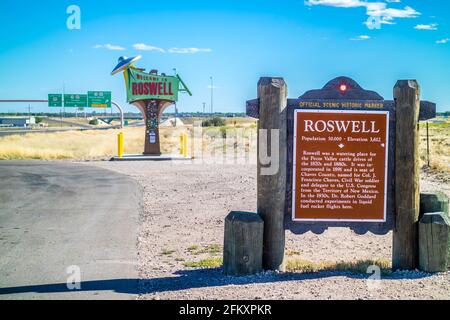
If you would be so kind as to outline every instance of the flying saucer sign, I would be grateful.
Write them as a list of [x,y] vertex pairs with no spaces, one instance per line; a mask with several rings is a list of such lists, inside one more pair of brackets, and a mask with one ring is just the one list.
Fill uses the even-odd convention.
[[168,76],[156,75],[140,72],[131,68],[127,70],[128,74],[127,93],[127,98],[128,102],[132,102],[145,99],[156,99],[172,101],[177,101],[180,82],[179,78],[174,76]]

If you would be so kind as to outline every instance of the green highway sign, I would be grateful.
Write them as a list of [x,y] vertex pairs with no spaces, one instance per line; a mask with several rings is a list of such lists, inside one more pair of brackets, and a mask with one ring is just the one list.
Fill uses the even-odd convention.
[[87,107],[87,95],[85,94],[64,94],[64,106],[67,107]]
[[51,107],[62,107],[62,94],[48,94],[48,106]]
[[88,91],[88,107],[95,108],[111,108],[111,92],[109,91]]

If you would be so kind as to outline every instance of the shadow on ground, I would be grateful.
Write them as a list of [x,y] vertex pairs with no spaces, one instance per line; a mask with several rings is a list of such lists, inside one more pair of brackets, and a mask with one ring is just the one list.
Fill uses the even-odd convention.
[[[119,293],[132,294],[147,294],[207,287],[217,287],[229,285],[236,285],[257,284],[272,283],[288,281],[296,281],[311,280],[338,276],[356,279],[368,279],[369,274],[362,274],[346,272],[337,272],[329,271],[310,273],[281,273],[267,272],[256,275],[239,277],[229,276],[223,275],[221,267],[213,269],[206,269],[184,270],[175,272],[173,277],[156,278],[146,279],[122,279],[100,280],[85,281],[81,283],[81,289],[75,291],[111,291]],[[27,293],[52,293],[75,292],[68,289],[66,283],[57,283],[53,284],[48,284],[21,286],[0,288],[0,295]],[[413,276],[408,276],[401,274],[391,275],[382,277],[382,281],[398,280],[405,279],[417,279],[429,277],[432,274],[424,274],[420,273]]]

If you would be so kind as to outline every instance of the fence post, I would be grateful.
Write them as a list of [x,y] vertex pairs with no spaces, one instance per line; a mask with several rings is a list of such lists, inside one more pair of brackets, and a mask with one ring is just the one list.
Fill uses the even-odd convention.
[[419,177],[419,153],[418,148],[419,144],[418,123],[420,103],[420,87],[416,80],[399,80],[394,87],[394,93],[396,116],[396,140],[395,163],[395,197],[396,223],[393,234],[393,259],[392,261],[393,269],[413,269],[417,267],[418,263],[418,224],[420,204]]
[[421,217],[419,223],[419,266],[421,270],[428,272],[445,272],[450,265],[450,230],[449,203],[449,199],[444,193],[438,192],[432,193],[422,193],[420,196],[420,211]]
[[[258,83],[258,96],[260,104],[258,127],[258,150],[257,173],[257,210],[264,222],[263,261],[263,265],[264,269],[273,270],[284,270],[284,263],[285,235],[284,226],[285,197],[286,193],[286,172],[287,142],[286,121],[287,85],[282,78],[262,77]],[[278,130],[278,150],[272,150],[272,141],[260,141],[261,137],[261,129],[267,130],[267,135],[262,135],[272,138],[272,129]],[[269,164],[261,160],[261,151],[262,151],[272,158],[277,154],[278,164],[273,161]],[[267,167],[278,165],[278,170],[274,173],[267,174]]]
[[243,275],[254,274],[262,271],[263,233],[264,223],[260,216],[255,213],[232,211],[225,219],[224,246],[223,259],[224,273],[230,275]]

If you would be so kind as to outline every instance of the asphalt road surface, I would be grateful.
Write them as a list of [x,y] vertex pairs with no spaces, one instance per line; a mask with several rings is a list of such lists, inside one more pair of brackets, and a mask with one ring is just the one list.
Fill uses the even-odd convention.
[[[83,164],[59,162],[24,161],[0,161],[0,299],[131,299],[136,296],[138,279],[136,246],[139,210],[141,210],[141,189],[134,181],[117,173]],[[77,279],[81,280],[81,290],[77,289]]]

